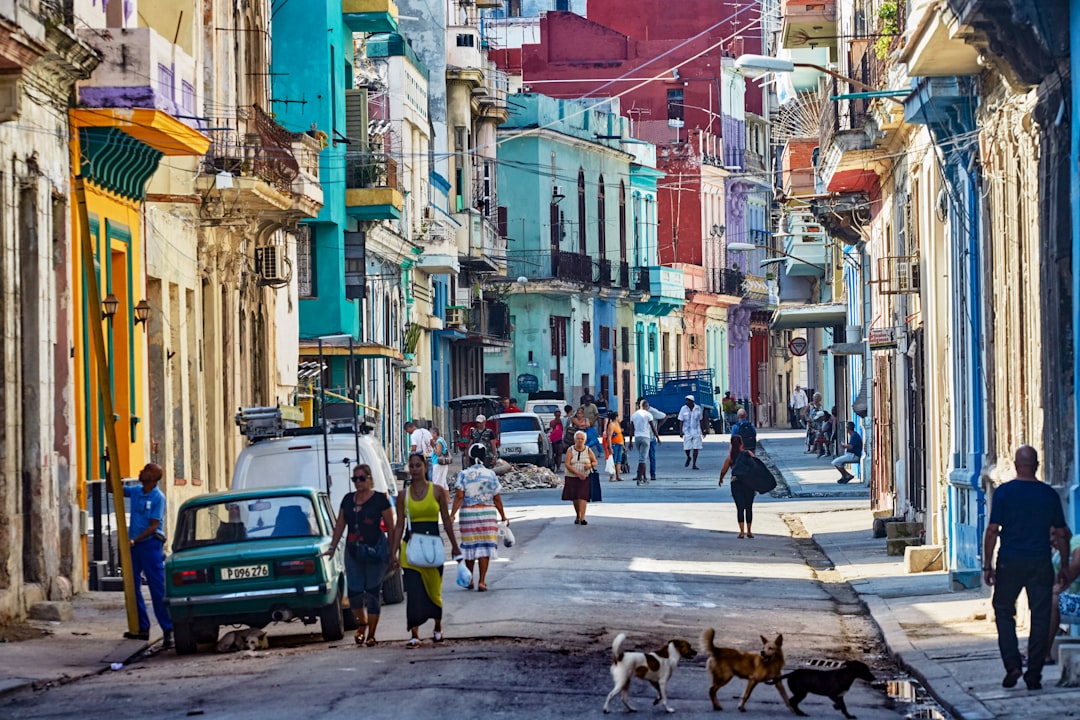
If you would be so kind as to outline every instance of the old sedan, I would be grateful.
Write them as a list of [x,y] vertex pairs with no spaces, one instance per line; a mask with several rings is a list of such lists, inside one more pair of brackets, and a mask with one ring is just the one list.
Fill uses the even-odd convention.
[[344,633],[343,601],[347,592],[341,551],[328,558],[322,554],[330,548],[334,516],[326,494],[311,488],[287,487],[210,494],[186,501],[179,510],[171,555],[166,562],[166,599],[175,627],[176,651],[181,654],[194,653],[198,642],[216,642],[220,625],[241,624],[262,628],[271,622],[299,620],[308,625],[319,621],[325,640],[340,640]]
[[554,469],[555,459],[543,422],[537,414],[524,412],[496,415],[492,420],[496,423],[497,429],[498,453],[500,458],[515,464],[528,463]]

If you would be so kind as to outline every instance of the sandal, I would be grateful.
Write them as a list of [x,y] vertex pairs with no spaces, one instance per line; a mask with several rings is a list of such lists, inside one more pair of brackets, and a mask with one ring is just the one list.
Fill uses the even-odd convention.
[[745,538],[745,534],[740,532],[737,537],[739,538],[737,539],[743,539]]
[[477,590],[479,592],[487,592],[488,590],[486,584],[479,584]]
[[354,640],[357,645],[362,645],[364,642],[364,637],[367,626],[366,625],[359,625],[354,635]]
[[754,536],[752,532],[747,532],[746,535],[747,538],[754,538]]
[[433,642],[437,643],[441,643],[445,640],[441,631],[435,631],[433,635]]
[[414,649],[419,648],[421,644],[419,639],[414,637],[409,640],[406,645],[406,648],[410,649]]
[[372,635],[366,639],[365,643],[364,643],[366,647],[372,647],[376,645],[378,641]]

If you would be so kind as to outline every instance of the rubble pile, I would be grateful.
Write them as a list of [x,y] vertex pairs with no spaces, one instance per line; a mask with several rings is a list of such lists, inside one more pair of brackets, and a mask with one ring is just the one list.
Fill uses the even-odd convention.
[[559,488],[563,487],[563,479],[549,469],[529,464],[515,465],[513,470],[499,478],[503,493],[521,490]]

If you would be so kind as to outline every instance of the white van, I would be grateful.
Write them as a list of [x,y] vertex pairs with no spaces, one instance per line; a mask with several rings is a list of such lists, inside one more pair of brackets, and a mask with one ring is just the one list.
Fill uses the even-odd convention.
[[[370,434],[355,435],[351,432],[338,432],[326,435],[328,453],[324,453],[324,435],[319,433],[267,438],[254,443],[243,449],[238,457],[230,488],[237,490],[300,485],[327,491],[336,513],[346,494],[352,490],[351,473],[357,463],[371,466],[375,491],[389,494],[392,503],[397,491],[395,477],[387,456],[381,444]],[[325,473],[329,466],[329,488]]]

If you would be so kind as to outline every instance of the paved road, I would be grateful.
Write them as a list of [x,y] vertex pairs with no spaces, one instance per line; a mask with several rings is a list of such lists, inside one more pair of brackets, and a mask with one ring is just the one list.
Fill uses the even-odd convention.
[[[371,718],[482,717],[555,718],[597,716],[610,683],[607,655],[615,633],[627,631],[632,647],[655,648],[674,636],[697,642],[703,628],[713,626],[725,644],[755,651],[759,636],[783,633],[790,667],[817,658],[866,660],[883,680],[896,674],[851,588],[831,577],[827,560],[786,519],[785,512],[828,511],[837,501],[761,499],[756,508],[755,539],[737,540],[734,511],[727,486],[718,490],[715,481],[727,444],[710,437],[698,474],[683,469],[677,441],[664,442],[657,484],[604,483],[604,502],[589,506],[589,526],[574,526],[572,511],[555,490],[519,493],[506,499],[519,542],[493,565],[486,595],[461,590],[445,579],[446,644],[406,650],[403,605],[385,608],[378,648],[356,648],[351,642],[327,643],[297,624],[275,628],[271,650],[253,654],[179,656],[165,651],[121,670],[42,692],[17,694],[0,701],[0,718],[168,718],[189,716],[270,719],[359,715]],[[670,687],[671,701],[682,717],[712,716],[703,656],[682,664]],[[857,684],[848,696],[848,707],[860,718],[904,717],[906,707],[889,699],[882,689]],[[760,686],[752,698],[746,718],[771,718],[788,714],[774,689]],[[840,717],[825,699],[810,698],[803,707],[814,716]],[[726,712],[734,712],[744,683],[735,680],[721,696]],[[653,713],[645,687],[635,686],[632,696],[638,708]]]

